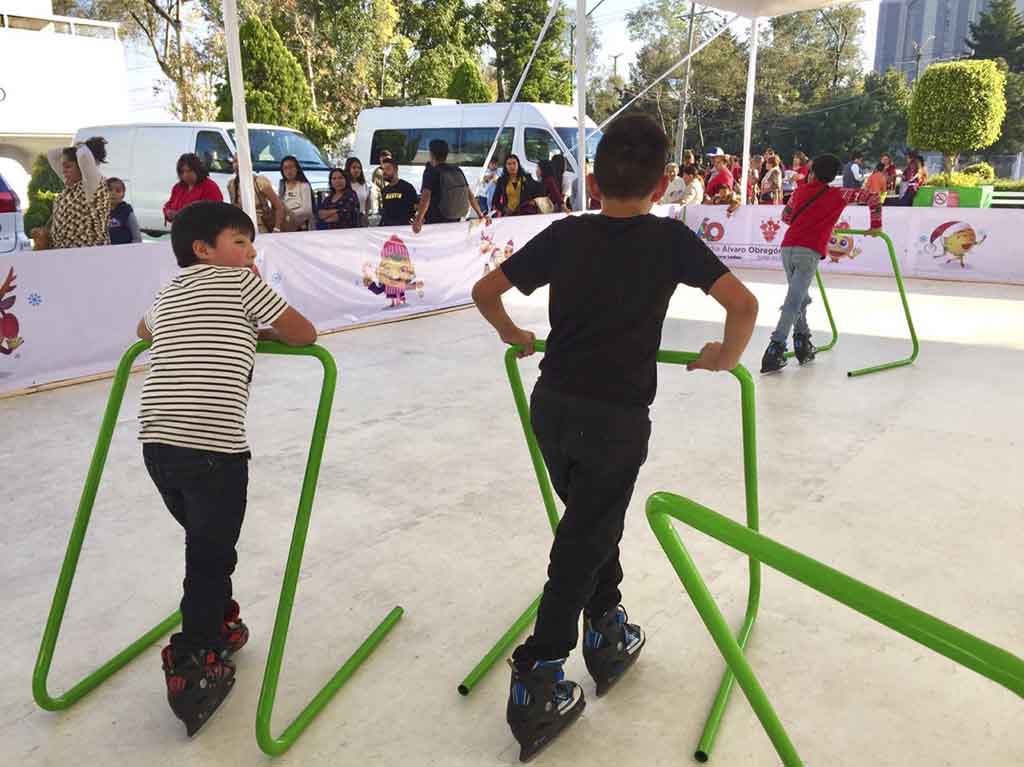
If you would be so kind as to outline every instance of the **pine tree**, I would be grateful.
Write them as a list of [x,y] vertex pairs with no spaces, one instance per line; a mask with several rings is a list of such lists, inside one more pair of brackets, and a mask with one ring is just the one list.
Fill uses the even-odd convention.
[[1016,9],[1015,0],[993,0],[986,11],[981,14],[977,22],[970,24],[970,37],[965,41],[972,51],[972,59],[990,59],[1003,58],[1007,63],[1011,72],[1024,72],[1024,19]]
[[466,60],[456,68],[447,89],[447,97],[458,100],[464,103],[488,103],[493,101],[493,97],[489,89],[482,79],[479,68],[475,63]]

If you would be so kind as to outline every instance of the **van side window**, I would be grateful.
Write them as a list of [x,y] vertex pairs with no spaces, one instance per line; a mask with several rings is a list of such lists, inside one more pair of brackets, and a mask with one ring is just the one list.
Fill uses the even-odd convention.
[[195,152],[203,161],[210,172],[219,173],[232,173],[231,158],[232,154],[227,144],[220,133],[215,131],[200,131],[197,135]]
[[[499,127],[488,127],[387,129],[375,131],[372,138],[370,158],[377,158],[383,150],[389,150],[401,166],[426,166],[429,161],[429,145],[432,140],[443,139],[449,144],[449,163],[470,166],[481,166]],[[513,147],[514,128],[507,128],[502,131],[502,136],[494,153],[500,165]]]
[[524,141],[526,158],[529,162],[536,163],[542,160],[549,160],[557,154],[562,152],[555,137],[548,130],[536,128],[525,128]]

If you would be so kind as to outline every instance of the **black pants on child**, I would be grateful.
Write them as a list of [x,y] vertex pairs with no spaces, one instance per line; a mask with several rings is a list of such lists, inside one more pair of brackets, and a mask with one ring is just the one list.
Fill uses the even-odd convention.
[[182,631],[170,638],[175,655],[180,656],[200,650],[222,648],[221,628],[232,597],[231,577],[237,562],[236,547],[246,508],[249,453],[226,454],[162,444],[146,443],[143,448],[145,464],[168,509],[186,533],[186,563],[181,604]]
[[580,613],[597,616],[617,606],[622,599],[619,588],[623,575],[619,559],[619,544],[623,532],[625,515],[641,465],[645,462],[651,427],[647,407],[613,404],[558,394],[538,384],[531,399],[531,421],[554,488],[566,506],[551,549],[548,574],[533,635],[513,653],[518,663],[564,658],[577,646]]

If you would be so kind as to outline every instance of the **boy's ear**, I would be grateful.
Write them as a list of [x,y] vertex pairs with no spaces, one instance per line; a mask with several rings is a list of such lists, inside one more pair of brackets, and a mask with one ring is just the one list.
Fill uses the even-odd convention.
[[662,175],[651,196],[651,201],[658,203],[664,195],[670,182],[667,175]]
[[599,201],[601,200],[601,192],[595,176],[593,173],[587,173],[587,185],[590,198]]
[[201,239],[197,239],[193,241],[192,246],[193,253],[199,261],[208,261],[210,257],[209,250],[210,252],[210,245]]

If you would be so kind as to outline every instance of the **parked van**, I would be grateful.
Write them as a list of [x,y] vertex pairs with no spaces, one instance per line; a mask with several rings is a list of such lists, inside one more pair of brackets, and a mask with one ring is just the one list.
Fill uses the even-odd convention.
[[[183,153],[196,153],[210,169],[210,177],[220,185],[224,198],[228,200],[227,182],[232,178],[231,160],[236,151],[234,123],[133,123],[82,127],[75,135],[75,143],[93,136],[103,136],[107,141],[107,162],[99,167],[104,177],[120,177],[126,184],[126,198],[133,207],[142,231],[156,233],[170,231],[163,217],[163,206],[170,196],[171,188],[177,183],[176,162]],[[279,166],[284,156],[295,155],[315,192],[327,190],[329,166],[319,149],[303,134],[293,129],[252,123],[248,132],[254,171],[268,178],[276,190],[280,179]]]
[[[429,142],[435,139],[444,139],[450,147],[449,162],[461,166],[472,190],[479,181],[486,156],[508,107],[508,103],[489,103],[375,108],[361,111],[356,124],[354,153],[369,168],[376,167],[380,152],[388,149],[399,163],[400,176],[419,189],[424,166],[429,162]],[[567,158],[567,170],[576,173],[578,118],[575,108],[564,105],[535,103],[515,103],[494,154],[501,168],[508,153],[514,153],[519,157],[525,170],[534,174],[537,162],[563,153]],[[595,123],[587,118],[587,159],[592,162],[601,135]]]

